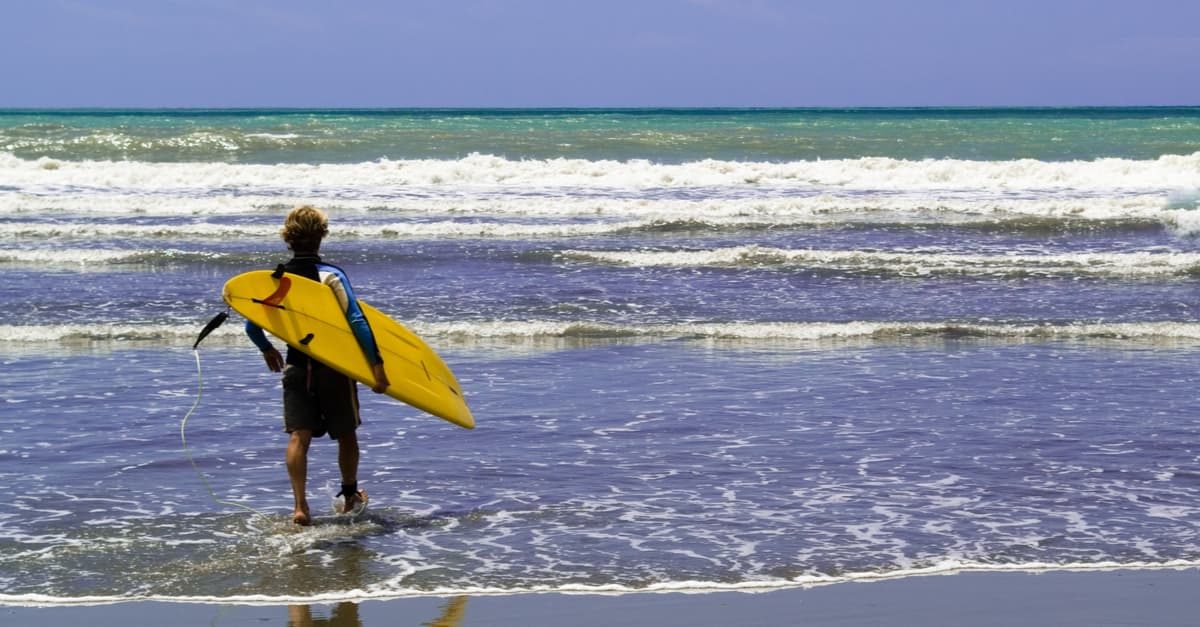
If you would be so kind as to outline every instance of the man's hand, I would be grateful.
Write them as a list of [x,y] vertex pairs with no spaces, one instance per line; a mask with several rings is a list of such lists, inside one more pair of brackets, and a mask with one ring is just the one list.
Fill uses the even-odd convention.
[[284,367],[285,363],[284,359],[278,350],[274,348],[261,352],[269,369],[273,372],[281,372]]
[[384,393],[389,385],[389,381],[385,372],[383,363],[379,363],[372,366],[372,373],[375,380],[375,384],[372,388],[372,391],[378,394]]

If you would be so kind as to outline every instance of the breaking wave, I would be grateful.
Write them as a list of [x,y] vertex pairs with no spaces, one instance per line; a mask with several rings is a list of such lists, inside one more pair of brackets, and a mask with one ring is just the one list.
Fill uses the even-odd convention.
[[[578,343],[636,340],[649,341],[698,340],[789,343],[855,341],[891,343],[930,340],[988,340],[1012,342],[1043,341],[1104,341],[1162,343],[1192,343],[1200,341],[1200,323],[1195,322],[1031,323],[988,323],[959,321],[754,322],[691,322],[636,325],[591,321],[495,321],[473,322],[413,322],[407,325],[420,335],[452,345],[480,342],[493,345],[509,342],[517,345],[560,340]],[[0,344],[17,346],[54,345],[64,346],[169,344],[178,346],[192,343],[205,320],[196,320],[171,324],[155,323],[32,325],[0,325]],[[239,324],[222,327],[206,340],[206,344],[238,344],[246,341]]]
[[951,275],[956,276],[1012,277],[1033,276],[1072,276],[1134,278],[1181,277],[1195,275],[1200,269],[1200,253],[1166,252],[1095,253],[1091,252],[1038,255],[1006,254],[980,255],[923,251],[794,250],[748,245],[709,250],[629,251],[567,251],[561,254],[564,259],[581,262],[596,262],[639,267],[669,266],[678,267],[757,268],[763,269],[846,272],[908,276]]

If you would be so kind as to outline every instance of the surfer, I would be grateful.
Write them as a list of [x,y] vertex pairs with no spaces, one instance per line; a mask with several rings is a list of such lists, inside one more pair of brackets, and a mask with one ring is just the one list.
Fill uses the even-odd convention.
[[[289,438],[286,453],[286,465],[294,496],[294,523],[309,526],[312,521],[306,497],[307,457],[311,440],[327,434],[338,443],[338,462],[341,478],[339,513],[355,512],[367,503],[367,494],[358,488],[357,479],[360,452],[356,431],[361,422],[355,381],[298,350],[289,348],[285,358],[269,341],[261,328],[247,320],[246,332],[262,353],[268,367],[272,372],[282,372],[284,426]],[[360,346],[371,366],[376,383],[372,390],[382,394],[389,384],[375,339],[344,272],[335,266],[323,262],[319,255],[321,242],[328,232],[328,219],[323,212],[310,206],[302,206],[290,211],[280,235],[294,255],[283,267],[284,271],[322,282],[332,287]]]

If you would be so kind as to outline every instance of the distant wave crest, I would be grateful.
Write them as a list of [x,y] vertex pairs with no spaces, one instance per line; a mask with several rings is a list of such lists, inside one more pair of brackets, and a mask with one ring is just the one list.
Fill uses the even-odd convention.
[[693,250],[591,251],[574,250],[561,253],[564,259],[581,262],[596,262],[641,267],[661,266],[747,268],[825,272],[846,272],[909,276],[955,275],[1003,277],[1042,276],[1142,277],[1189,276],[1200,272],[1200,253],[1164,252],[1091,252],[1038,255],[1004,254],[979,255],[916,250],[908,251],[783,249],[749,245],[715,249]]
[[[1046,324],[950,321],[757,322],[695,322],[640,325],[587,321],[497,321],[471,322],[415,322],[408,325],[417,333],[447,345],[482,343],[497,346],[507,343],[518,345],[548,341],[575,343],[630,341],[708,340],[742,342],[896,342],[970,339],[1023,342],[1056,340],[1154,342],[1200,342],[1200,323],[1180,321]],[[152,323],[134,324],[0,325],[0,344],[33,346],[40,345],[84,346],[88,345],[191,344],[205,321],[197,320],[175,324]],[[212,344],[245,342],[242,330],[236,324],[220,328],[206,342]]]
[[978,161],[957,159],[909,160],[882,157],[778,162],[732,161],[708,159],[675,164],[644,160],[530,159],[515,160],[489,154],[474,154],[457,159],[380,160],[360,163],[288,164],[246,164],[215,162],[169,163],[94,160],[69,161],[50,158],[24,159],[0,152],[0,171],[6,186],[26,190],[71,188],[145,190],[205,187],[234,193],[262,188],[304,190],[314,187],[387,189],[433,186],[523,187],[533,189],[548,187],[635,189],[738,187],[760,190],[770,187],[906,191],[957,190],[989,190],[999,193],[1017,193],[1021,190],[1151,190],[1196,189],[1195,173],[1200,167],[1200,152],[1184,155],[1169,155],[1143,160],[1111,158],[1060,162],[1025,159],[1006,161]]

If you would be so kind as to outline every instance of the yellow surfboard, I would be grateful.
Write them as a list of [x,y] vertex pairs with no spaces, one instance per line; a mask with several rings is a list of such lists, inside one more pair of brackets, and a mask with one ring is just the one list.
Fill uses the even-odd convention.
[[[282,341],[363,384],[373,386],[374,376],[331,287],[295,274],[283,273],[277,279],[273,271],[263,270],[244,273],[231,278],[224,286],[223,298],[232,308]],[[389,382],[386,394],[421,410],[468,429],[474,428],[474,419],[467,405],[460,386],[451,371],[436,353],[414,333],[366,303],[359,301],[376,339]]]

